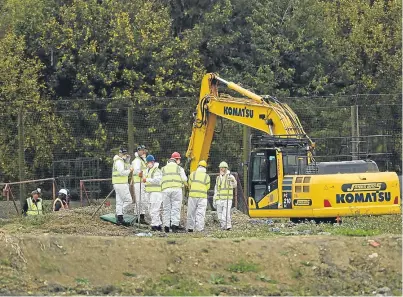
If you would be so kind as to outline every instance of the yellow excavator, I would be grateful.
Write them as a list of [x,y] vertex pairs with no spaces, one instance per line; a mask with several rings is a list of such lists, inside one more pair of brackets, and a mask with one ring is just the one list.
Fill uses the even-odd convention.
[[[397,174],[393,172],[380,172],[375,162],[368,160],[333,162],[316,162],[313,153],[315,145],[305,132],[297,116],[289,106],[273,98],[266,99],[232,82],[228,82],[213,72],[205,75],[202,81],[199,100],[196,109],[191,137],[186,155],[190,164],[190,172],[195,170],[199,161],[208,159],[217,117],[222,117],[260,131],[260,135],[251,136],[252,149],[249,153],[248,171],[247,198],[249,216],[257,218],[290,218],[294,220],[309,218],[339,218],[345,216],[394,214],[401,213],[400,198],[400,187]],[[235,98],[228,96],[220,96],[218,92],[219,83],[247,98]]]

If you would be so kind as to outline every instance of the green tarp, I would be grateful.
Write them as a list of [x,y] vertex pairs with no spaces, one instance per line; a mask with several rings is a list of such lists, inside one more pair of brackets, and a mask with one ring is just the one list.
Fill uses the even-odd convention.
[[[115,213],[110,213],[100,216],[100,217],[102,220],[110,222],[116,224],[116,218]],[[134,224],[132,223],[136,220],[137,216],[133,215],[124,214],[124,221],[130,224]]]

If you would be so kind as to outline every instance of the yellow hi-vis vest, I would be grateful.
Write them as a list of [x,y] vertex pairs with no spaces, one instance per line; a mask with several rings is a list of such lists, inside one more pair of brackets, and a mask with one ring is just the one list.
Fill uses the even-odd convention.
[[217,188],[217,192],[216,199],[219,200],[228,200],[228,199],[232,200],[233,198],[233,190],[231,186],[230,188],[230,184],[228,180],[228,175],[226,174],[222,180],[220,177],[221,176],[217,176],[216,182]]
[[[145,185],[145,191],[148,192],[161,192],[161,185],[151,184],[148,181]],[[153,178],[155,173],[156,172],[161,171],[158,167],[154,167],[149,170],[146,176],[146,178]]]
[[119,171],[116,170],[116,163],[119,162],[124,162],[124,160],[122,159],[118,159],[113,162],[112,176],[112,184],[124,184],[128,183],[128,176],[121,176],[119,172]]
[[65,208],[65,207],[61,199],[60,198],[56,198],[53,203],[53,211],[55,211],[55,207],[57,202],[60,202],[61,204],[61,208],[58,210],[64,210]]
[[[138,157],[134,158],[136,159],[134,160],[139,159],[141,163],[140,169],[143,171],[143,174],[146,169],[147,169],[147,165],[144,159],[138,156]],[[138,175],[137,173],[132,179],[134,183],[140,183],[141,179]]]
[[204,172],[198,171],[194,171],[189,177],[189,186],[190,184],[189,193],[189,197],[194,198],[207,198],[207,191],[209,190],[210,186],[210,178],[208,174]]
[[27,200],[28,209],[26,213],[28,216],[41,215],[43,214],[42,201],[42,200],[40,197],[37,201],[36,206],[32,199],[30,196]]
[[173,163],[168,163],[167,165],[162,168],[162,179],[161,186],[162,190],[164,190],[170,188],[182,188],[183,184],[182,177],[181,179],[180,172],[180,168],[177,164],[172,162]]

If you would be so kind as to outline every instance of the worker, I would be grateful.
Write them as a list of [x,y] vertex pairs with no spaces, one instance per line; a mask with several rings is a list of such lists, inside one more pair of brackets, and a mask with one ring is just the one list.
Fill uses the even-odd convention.
[[132,202],[132,200],[129,189],[128,178],[129,174],[133,171],[133,168],[128,169],[130,162],[130,157],[127,152],[127,149],[121,148],[118,155],[115,155],[113,159],[112,182],[116,195],[116,207],[117,225],[123,225],[128,224],[124,221],[123,216],[124,212],[127,208]]
[[151,231],[162,231],[161,213],[160,212],[162,202],[161,183],[162,177],[162,173],[159,167],[159,163],[156,162],[153,155],[146,156],[147,168],[143,177],[143,182],[145,185],[145,194],[147,197],[146,201],[149,201],[149,212],[151,219]]
[[235,178],[228,169],[228,164],[224,161],[219,164],[220,173],[217,177],[215,186],[214,193],[213,201],[217,210],[218,219],[220,220],[221,229],[230,231],[232,227],[231,220],[231,211],[233,195],[233,188],[237,188],[237,182]]
[[203,231],[205,223],[205,216],[207,205],[207,192],[210,188],[210,178],[206,171],[207,164],[205,160],[201,160],[198,164],[198,168],[193,172],[189,176],[189,195],[187,213],[187,228],[188,232],[199,231]]
[[[148,225],[145,219],[145,215],[148,211],[149,202],[145,194],[145,185],[142,180],[144,173],[147,168],[146,157],[146,153],[147,151],[145,145],[141,145],[137,147],[137,151],[135,155],[135,158],[132,163],[133,173],[133,178],[132,178],[134,185],[134,189],[136,201],[136,208],[140,216],[140,223]],[[135,221],[138,223],[138,220]]]
[[164,231],[168,233],[170,230],[170,226],[174,234],[180,230],[179,226],[183,195],[182,190],[183,185],[187,182],[187,178],[183,168],[179,166],[181,158],[180,154],[178,152],[174,152],[171,156],[167,163],[167,165],[162,168],[162,181],[161,185],[163,196],[163,219]]
[[32,197],[28,197],[25,202],[23,208],[23,215],[26,216],[42,215],[43,214],[43,210],[42,199],[40,198],[41,192],[41,190],[42,189],[38,188],[30,193]]
[[53,211],[66,210],[69,208],[68,201],[68,191],[65,189],[61,189],[58,194],[58,197],[54,200],[53,205]]

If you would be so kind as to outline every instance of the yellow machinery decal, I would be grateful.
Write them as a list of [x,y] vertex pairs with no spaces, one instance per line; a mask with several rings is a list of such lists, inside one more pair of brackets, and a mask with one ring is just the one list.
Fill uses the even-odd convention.
[[347,184],[343,184],[341,188],[344,193],[340,193],[336,194],[336,203],[356,203],[379,202],[389,202],[391,199],[391,192],[385,191],[387,187],[386,183],[382,182],[374,182],[370,183],[361,183]]

